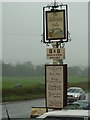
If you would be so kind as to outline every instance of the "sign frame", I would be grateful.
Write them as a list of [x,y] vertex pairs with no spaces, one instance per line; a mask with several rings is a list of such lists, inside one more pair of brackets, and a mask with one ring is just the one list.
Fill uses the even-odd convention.
[[[65,106],[67,105],[67,64],[60,65],[58,64],[53,64],[51,65],[50,63],[49,65],[45,65],[45,95],[46,105],[46,109],[61,109]],[[49,88],[48,85],[48,79],[47,81],[48,73],[47,74],[48,68],[47,70],[48,66],[51,67],[56,67],[54,66],[58,67],[62,67],[63,69],[63,82],[62,80],[63,84],[62,89],[63,87],[62,93],[63,91],[62,98],[63,96],[62,103],[62,107],[58,105],[58,106],[59,107],[55,106],[56,107],[49,105],[49,94],[47,94],[51,92],[47,89]],[[52,91],[53,91],[53,90],[52,89]],[[52,96],[52,98],[53,98],[53,97]],[[53,102],[53,99],[52,100]]]
[[65,20],[65,10],[57,10],[53,11],[46,11],[46,39],[49,40],[55,40],[62,39],[66,39],[66,35]]
[[[43,9],[43,31],[42,38],[42,42],[46,44],[51,44],[49,43],[55,42],[59,43],[59,42],[63,43],[64,42],[68,42],[69,37],[69,33],[68,30],[69,32],[68,27],[68,5],[66,4],[61,4],[56,7],[58,8],[54,8],[54,6],[50,5],[48,9],[48,6],[44,6]],[[46,36],[47,33],[45,32],[47,32],[46,27],[47,26],[46,23],[46,12],[51,11],[55,12],[56,11],[58,10],[64,10],[65,12],[65,32],[66,36],[65,37],[67,38],[63,39],[50,39],[48,40]]]

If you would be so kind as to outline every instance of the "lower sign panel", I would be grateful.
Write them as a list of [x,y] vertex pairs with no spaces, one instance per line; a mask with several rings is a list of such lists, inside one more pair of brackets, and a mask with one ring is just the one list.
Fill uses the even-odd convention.
[[67,103],[67,65],[45,65],[45,84],[46,88],[45,86],[46,92],[46,107],[49,108],[63,108]]

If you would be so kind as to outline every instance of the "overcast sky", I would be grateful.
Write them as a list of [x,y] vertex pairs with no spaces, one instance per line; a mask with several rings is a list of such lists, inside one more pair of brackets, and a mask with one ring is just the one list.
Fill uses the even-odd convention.
[[[46,62],[50,62],[53,60],[47,60],[46,57],[46,50],[47,46],[46,45],[41,43],[42,25],[42,10],[43,6],[45,6],[50,3],[40,2],[3,2],[2,5],[2,55],[3,61],[8,63],[11,62],[11,63],[22,62],[30,61],[34,64],[36,65],[41,64],[45,64]],[[65,44],[65,54],[66,60],[65,58],[64,63],[67,63],[69,66],[74,65],[80,65],[84,66],[88,64],[88,3],[86,2],[67,2],[69,9],[69,30],[71,34],[72,41]]]

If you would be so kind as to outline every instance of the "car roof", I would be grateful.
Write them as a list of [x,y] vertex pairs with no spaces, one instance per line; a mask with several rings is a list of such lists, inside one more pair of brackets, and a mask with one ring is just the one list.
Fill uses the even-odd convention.
[[63,117],[68,116],[73,116],[71,117],[76,116],[76,117],[79,116],[90,116],[90,111],[88,110],[60,110],[62,111],[58,110],[56,111],[52,111],[45,113],[39,117],[37,118],[44,118],[48,116],[58,116],[56,117],[65,116]]

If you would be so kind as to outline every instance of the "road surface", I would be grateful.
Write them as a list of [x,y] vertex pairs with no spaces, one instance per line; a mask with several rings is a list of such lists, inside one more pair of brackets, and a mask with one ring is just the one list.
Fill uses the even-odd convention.
[[[5,110],[5,105],[6,104],[6,108],[7,107],[10,118],[29,118],[30,116],[32,106],[33,107],[45,107],[45,99],[37,99],[35,100],[31,100],[18,102],[14,102],[6,103],[4,104],[3,102],[2,109],[2,114],[3,118],[7,118],[6,109]],[[88,95],[86,93],[86,99],[90,98],[87,96],[89,95],[90,97],[90,92]]]
[[[6,109],[5,109],[7,107],[10,118],[29,118],[30,116],[32,106],[33,107],[44,107],[45,105],[45,100],[43,99],[37,99],[35,100],[25,101],[17,102],[7,103],[4,104],[2,106],[2,114],[3,118],[7,118]],[[5,108],[5,104],[6,104],[6,106]]]

